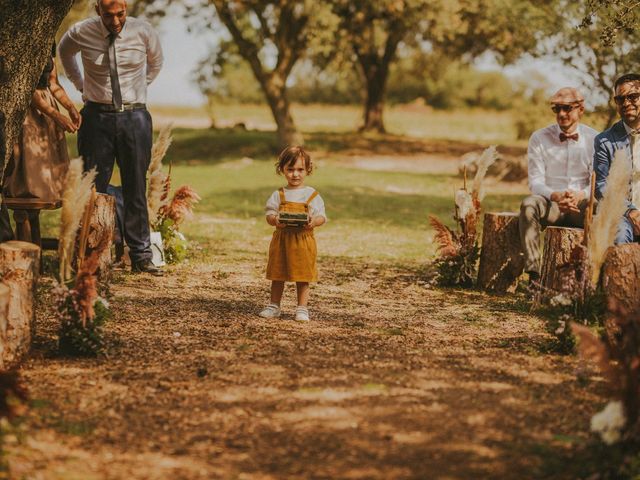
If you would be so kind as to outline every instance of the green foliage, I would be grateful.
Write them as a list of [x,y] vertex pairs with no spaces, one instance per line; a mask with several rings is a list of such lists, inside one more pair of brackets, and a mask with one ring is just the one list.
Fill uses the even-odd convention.
[[184,236],[179,232],[172,219],[165,217],[157,227],[157,231],[161,233],[163,244],[165,259],[166,263],[178,263],[186,259],[188,251],[188,243]]
[[74,296],[67,292],[58,305],[58,312],[60,320],[59,339],[59,352],[64,355],[84,357],[95,357],[105,353],[105,344],[103,328],[105,322],[111,318],[111,312],[100,298],[94,304],[95,318],[87,319],[84,326],[78,314]]

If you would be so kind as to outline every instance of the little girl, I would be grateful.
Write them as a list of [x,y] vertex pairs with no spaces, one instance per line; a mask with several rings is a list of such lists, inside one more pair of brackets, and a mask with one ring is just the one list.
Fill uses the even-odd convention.
[[[282,151],[276,164],[276,172],[285,176],[288,185],[275,191],[268,200],[266,206],[266,219],[269,224],[276,227],[270,244],[266,278],[272,280],[271,291],[271,303],[260,312],[260,316],[266,318],[275,318],[281,316],[280,304],[284,289],[284,281],[296,281],[297,297],[297,306],[294,320],[306,322],[310,320],[307,306],[310,288],[308,283],[317,281],[316,255],[317,249],[314,234],[314,228],[323,225],[326,221],[324,202],[316,190],[304,184],[305,177],[312,173],[313,167],[309,154],[300,146],[291,146]],[[280,222],[280,213],[308,213],[309,217],[308,223],[303,226],[288,226]]]

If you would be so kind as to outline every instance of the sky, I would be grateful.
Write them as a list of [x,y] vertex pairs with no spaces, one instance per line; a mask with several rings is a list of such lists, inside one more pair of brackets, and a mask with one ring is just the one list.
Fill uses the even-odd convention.
[[[165,61],[160,74],[148,88],[148,103],[156,105],[173,105],[198,106],[204,104],[204,98],[190,78],[192,72],[199,60],[207,54],[210,46],[216,42],[213,33],[208,37],[187,32],[187,23],[179,12],[175,11],[168,14],[157,27],[160,35]],[[513,78],[525,76],[530,72],[541,72],[549,79],[549,94],[565,86],[579,86],[579,79],[559,62],[548,59],[539,59],[525,58],[516,64],[503,69],[506,75]],[[477,63],[478,68],[485,70],[498,70],[502,69],[489,56],[484,56]],[[81,102],[80,95],[66,79],[60,78],[66,90],[75,101]]]

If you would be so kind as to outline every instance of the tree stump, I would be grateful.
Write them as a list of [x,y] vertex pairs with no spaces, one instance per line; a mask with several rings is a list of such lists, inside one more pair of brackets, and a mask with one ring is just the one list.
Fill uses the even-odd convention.
[[518,279],[524,269],[524,258],[520,242],[518,222],[519,214],[505,212],[503,213],[485,213],[484,218],[483,236],[477,285],[482,289],[500,294],[513,293],[517,287]]
[[1,282],[10,290],[6,319],[6,340],[2,354],[4,367],[17,364],[21,358],[29,349],[35,325],[34,293],[39,270],[40,258],[40,248],[36,245],[28,242],[18,241],[11,241],[0,244],[0,274]]
[[608,301],[613,301],[620,307],[630,314],[640,314],[640,244],[635,243],[613,246],[608,249],[602,273],[602,285]]
[[566,291],[570,286],[572,281],[576,282],[575,271],[569,268],[559,268],[569,265],[572,253],[575,247],[583,242],[584,231],[580,228],[552,227],[547,227],[545,231],[545,236],[541,276],[541,283],[545,291],[550,293]]
[[[93,207],[90,216],[85,254],[84,258],[86,258],[98,247],[104,248],[99,258],[99,264],[98,271],[100,276],[109,271],[112,263],[111,250],[116,225],[115,206],[115,198],[107,194],[97,193]],[[101,246],[101,242],[106,242],[106,245]],[[77,255],[81,254],[77,248]],[[81,232],[82,226],[79,230]]]
[[8,313],[11,290],[7,285],[0,283],[0,370],[3,370],[7,368],[5,360],[5,353],[7,342],[7,337]]

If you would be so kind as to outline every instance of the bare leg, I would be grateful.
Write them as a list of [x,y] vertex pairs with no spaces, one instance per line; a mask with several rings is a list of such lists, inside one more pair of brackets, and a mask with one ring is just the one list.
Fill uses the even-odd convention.
[[271,292],[271,303],[278,305],[280,305],[283,294],[284,288],[284,281],[272,281]]
[[306,307],[308,303],[309,295],[310,291],[309,282],[296,282],[297,294],[297,302],[298,306],[302,306]]

